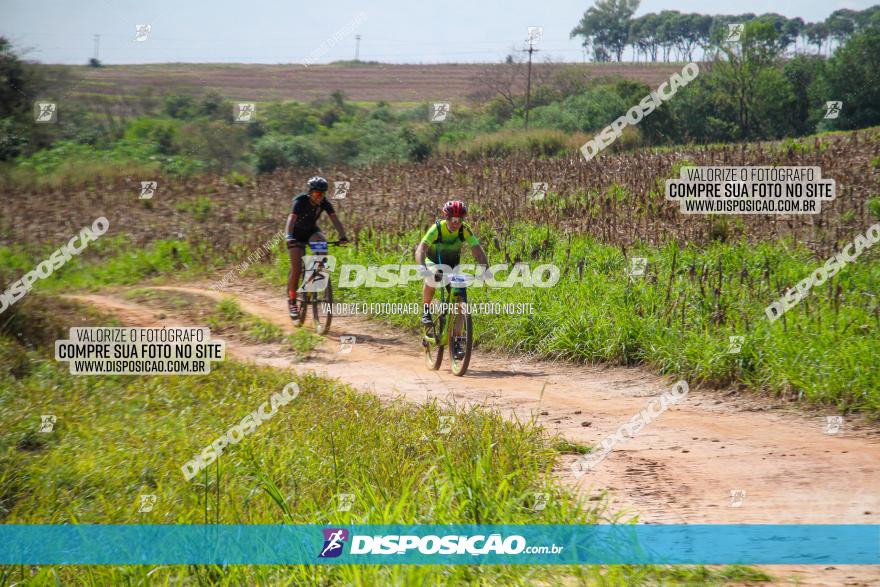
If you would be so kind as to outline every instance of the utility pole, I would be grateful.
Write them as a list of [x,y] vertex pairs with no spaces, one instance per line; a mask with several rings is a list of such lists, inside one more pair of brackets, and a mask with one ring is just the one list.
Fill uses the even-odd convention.
[[99,57],[99,50],[100,34],[95,34],[94,37],[94,59],[97,61]]
[[529,47],[526,51],[529,53],[527,73],[527,89],[524,124],[525,122],[525,130],[528,130],[528,121],[530,105],[531,68],[532,64],[532,54],[538,50],[533,47],[533,38],[529,37]]
[[356,40],[356,48],[355,61],[359,61],[359,46],[361,38],[361,37],[360,33],[355,36]]

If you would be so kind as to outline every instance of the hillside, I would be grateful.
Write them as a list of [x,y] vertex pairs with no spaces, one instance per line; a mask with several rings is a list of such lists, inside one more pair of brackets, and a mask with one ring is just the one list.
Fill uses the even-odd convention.
[[[374,101],[385,100],[391,102],[437,100],[459,101],[482,89],[479,80],[486,72],[501,71],[502,64],[435,64],[421,65],[399,64],[336,64],[307,66],[300,64],[270,65],[235,64],[179,64],[113,65],[100,68],[72,67],[73,76],[83,78],[75,84],[74,92],[78,94],[94,93],[120,95],[137,94],[149,89],[157,93],[188,93],[199,94],[212,89],[231,99],[252,100],[294,100],[305,101],[326,97],[335,90],[341,90],[353,101]],[[564,66],[586,71],[591,78],[618,76],[647,83],[654,86],[667,79],[672,72],[680,70],[680,65],[669,63],[644,64],[611,63],[607,64],[572,64]],[[532,68],[535,78],[548,74],[560,65],[537,64]],[[513,87],[519,92],[525,91],[525,78]]]

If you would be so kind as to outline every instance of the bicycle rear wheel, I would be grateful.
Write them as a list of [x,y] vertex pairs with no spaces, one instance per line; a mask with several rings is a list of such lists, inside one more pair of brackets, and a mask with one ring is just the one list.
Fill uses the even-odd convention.
[[425,361],[428,367],[433,370],[437,370],[441,367],[445,347],[438,344],[446,324],[446,317],[445,313],[441,313],[433,323],[433,331],[435,343],[425,347]]
[[322,335],[328,333],[332,319],[332,305],[333,301],[332,288],[332,284],[328,274],[326,288],[320,292],[315,292],[313,306],[312,304],[313,315],[316,325],[316,333]]
[[[450,329],[450,339],[449,344],[451,368],[453,374],[457,376],[463,376],[467,371],[471,357],[473,344],[473,331],[472,318],[469,311],[464,312],[460,311],[453,316],[453,323]],[[460,359],[457,359],[455,355],[456,343],[463,348],[464,353]],[[457,298],[456,302],[465,302],[461,298]],[[456,331],[460,332],[458,336],[454,335]]]

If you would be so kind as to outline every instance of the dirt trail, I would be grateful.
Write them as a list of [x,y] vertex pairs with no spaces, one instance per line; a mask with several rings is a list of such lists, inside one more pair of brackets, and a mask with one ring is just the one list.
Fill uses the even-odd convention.
[[[566,465],[558,472],[563,481],[588,494],[610,491],[612,509],[651,523],[829,523],[880,524],[880,437],[871,427],[859,427],[848,420],[837,435],[826,434],[823,414],[805,415],[763,399],[723,395],[717,391],[692,388],[686,400],[661,414],[633,438],[617,445],[611,454],[578,482]],[[437,373],[425,366],[416,337],[365,319],[336,316],[327,342],[308,361],[293,363],[270,345],[226,345],[229,357],[299,371],[314,371],[368,390],[384,398],[403,395],[412,402],[435,398],[460,404],[478,403],[521,418],[536,417],[547,429],[559,432],[569,440],[596,444],[670,388],[671,381],[638,368],[580,367],[543,362],[520,362],[477,350],[465,378],[454,377],[448,369],[448,355]],[[284,301],[274,292],[241,285],[218,293],[200,285],[163,288],[220,299],[235,296],[243,310],[293,332]],[[767,572],[795,576],[805,584],[880,584],[880,567],[844,567],[836,569],[811,566],[807,567],[770,567]],[[92,304],[135,326],[189,324],[147,307],[110,295],[68,296]],[[356,343],[349,354],[338,353],[338,335],[355,335]],[[731,491],[745,492],[740,505],[731,505]]]

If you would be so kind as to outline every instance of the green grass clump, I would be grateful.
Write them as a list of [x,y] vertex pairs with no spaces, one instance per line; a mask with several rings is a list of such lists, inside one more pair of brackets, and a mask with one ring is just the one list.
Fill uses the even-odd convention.
[[176,203],[174,208],[179,211],[191,214],[196,221],[203,222],[208,219],[213,206],[211,199],[204,196],[200,196],[192,200],[188,200]]
[[249,340],[259,343],[281,342],[285,339],[283,331],[279,327],[256,316],[244,312],[233,298],[228,298],[216,303],[216,309],[207,318],[207,325],[214,330],[232,329],[243,332]]
[[590,137],[583,133],[572,134],[550,129],[533,129],[526,131],[502,130],[490,133],[479,134],[471,138],[444,145],[443,152],[461,155],[472,158],[493,157],[505,157],[515,154],[525,154],[535,157],[552,157],[570,154],[577,151]]
[[583,443],[560,438],[553,445],[555,450],[562,454],[586,454],[591,451],[591,447]]
[[[73,289],[92,290],[111,285],[135,285],[151,279],[172,275],[179,278],[185,278],[200,274],[222,263],[222,259],[214,258],[205,244],[194,244],[184,240],[161,239],[146,246],[133,245],[127,237],[106,235],[90,243],[82,254],[75,256],[45,279],[38,279],[34,284],[34,291],[68,293]],[[22,277],[50,255],[61,243],[51,247],[47,246],[38,250],[24,250],[18,246],[0,247],[0,275],[11,281]]]
[[259,318],[253,317],[250,322],[250,327],[248,331],[248,335],[250,339],[256,342],[263,343],[276,342],[284,337],[283,331],[277,326]]
[[295,351],[300,357],[306,357],[323,342],[324,338],[308,330],[300,328],[293,333],[287,336],[286,340],[291,350]]

